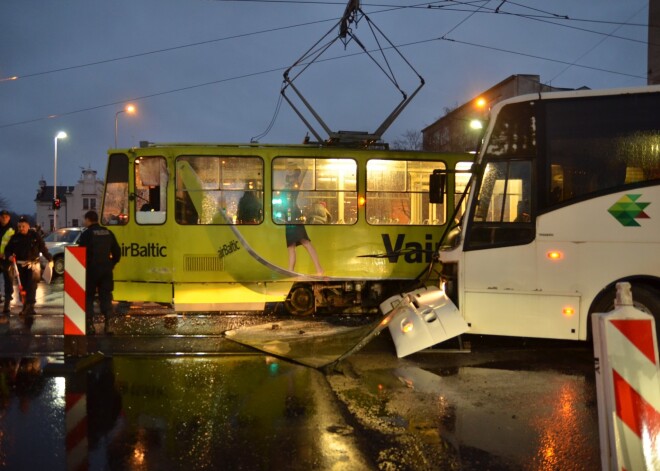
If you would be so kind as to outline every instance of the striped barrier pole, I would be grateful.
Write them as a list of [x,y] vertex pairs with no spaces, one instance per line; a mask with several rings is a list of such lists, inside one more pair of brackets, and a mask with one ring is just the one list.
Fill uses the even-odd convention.
[[85,321],[86,255],[86,247],[65,247],[64,297],[64,334],[65,338],[64,351],[65,356],[81,356],[87,353]]
[[65,385],[65,425],[66,433],[65,437],[66,457],[66,466],[68,471],[84,471],[89,468],[88,455],[88,439],[86,375],[79,375],[71,377],[67,377]]
[[634,308],[629,283],[617,283],[616,308],[609,313],[594,314],[592,320],[594,347],[602,470],[620,471],[660,470],[660,369],[654,317]]

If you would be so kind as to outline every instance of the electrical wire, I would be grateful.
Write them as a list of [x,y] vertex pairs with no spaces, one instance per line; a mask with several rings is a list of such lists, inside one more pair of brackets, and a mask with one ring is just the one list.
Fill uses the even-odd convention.
[[590,66],[576,64],[566,61],[548,58],[531,54],[508,50],[464,41],[443,37],[437,39],[480,48],[517,55],[519,56],[537,59],[556,63],[565,64],[580,68],[619,75],[647,80],[647,77],[639,75],[622,72]]
[[[0,77],[0,83],[7,82],[61,72],[100,65],[115,62],[168,52],[230,40],[237,39],[307,26],[330,22],[335,22],[339,18],[329,18],[327,19],[319,20],[279,27],[272,28],[207,40],[190,43],[138,53],[79,64],[65,67],[30,73]],[[435,2],[426,2],[410,6],[397,6],[373,12],[373,14],[383,13],[411,7],[425,7],[439,2]],[[289,0],[283,0],[280,2],[273,1],[269,3],[287,3]],[[298,0],[289,3],[305,3]],[[231,0],[234,1],[250,1],[248,0]],[[311,3],[321,3],[319,2],[308,2]]]
[[466,22],[480,10],[486,6],[490,1],[491,0],[485,0],[485,4],[480,5],[477,9],[472,12],[444,34],[445,36],[451,33]]
[[[0,83],[89,67],[163,53],[225,41],[318,24],[337,21],[337,18],[325,19],[273,28],[190,43],[175,46],[137,53],[80,64],[37,72],[0,77]],[[497,12],[482,5],[477,10],[449,8],[450,5],[460,5],[468,7],[478,3],[483,4],[484,0],[467,1],[443,0],[444,1],[427,2],[411,5],[398,5],[371,3],[362,5],[366,6],[387,8],[370,13],[376,14],[389,12],[404,9],[434,9],[446,11],[461,11],[484,14],[501,14],[536,20],[543,19],[529,15],[524,15],[501,11]],[[219,2],[285,3],[295,4],[344,5],[346,2],[319,2],[299,0],[213,0]],[[601,20],[595,20],[566,17],[551,13],[542,18],[556,18],[560,17],[568,21],[575,21],[628,26],[651,27],[647,24],[620,22]],[[648,45],[648,42],[609,34],[587,29],[574,27],[574,29],[617,39],[626,40]],[[548,22],[557,26],[572,27],[559,23]],[[519,5],[508,0],[507,3]],[[436,5],[443,2],[448,5]],[[531,7],[525,7],[534,10]]]
[[191,43],[165,48],[138,53],[80,64],[37,72],[19,75],[15,75],[10,77],[0,78],[0,82],[28,78],[77,69],[99,65],[125,60],[156,54],[209,44],[275,32],[323,23],[331,21],[336,21],[336,18],[314,21],[256,31],[252,32],[239,34],[208,40]]
[[[649,45],[647,41],[621,36],[612,35],[598,31],[580,27],[559,23],[530,15],[525,15],[516,13],[501,11],[495,13],[495,10],[487,7],[483,7],[483,10],[488,10],[489,13],[518,17],[527,19],[531,21],[535,21],[553,25],[575,30],[609,37],[631,42],[642,44]],[[459,4],[463,2],[456,1]]]
[[[119,105],[130,101],[134,102],[212,85],[249,78],[287,70],[290,66],[269,69],[216,80],[145,95],[129,99],[125,99],[66,112],[27,120],[0,125],[1,129],[52,119]],[[401,48],[424,44],[437,41],[446,41],[509,54],[562,64],[571,64],[571,62],[555,59],[474,43],[443,37],[436,37],[397,45],[394,47]],[[624,72],[577,64],[572,64],[575,67],[645,80],[646,76],[637,75]],[[317,63],[332,61],[364,54],[366,52],[358,52],[350,54],[317,60]]]
[[[599,20],[583,18],[576,18],[545,11],[507,0],[506,3],[541,13],[538,17],[543,18],[552,18],[578,22],[632,26],[647,28],[660,28],[657,26],[653,26],[646,23],[626,23],[610,20]],[[443,3],[448,4],[436,7],[431,7],[424,5],[400,5],[384,3],[368,3],[362,2],[360,6],[364,8],[373,7],[385,7],[399,9],[420,9],[433,8],[444,9],[447,11],[474,11],[462,9],[451,8],[452,5],[460,5],[469,6],[473,4],[483,3],[484,0],[480,0],[464,1],[460,2],[455,0],[440,0],[442,1],[429,2],[428,5]],[[345,5],[346,1],[318,1],[296,0],[212,0],[216,2],[231,3],[293,4],[330,6],[339,5]],[[492,11],[481,11],[478,13],[485,13],[490,14],[501,13],[494,10]],[[525,17],[535,15],[528,15],[516,14]]]
[[271,131],[275,123],[280,111],[283,99],[283,95],[280,93],[278,93],[278,98],[275,109],[274,113],[270,122],[265,130],[261,133],[257,135],[250,138],[250,143],[257,143]]
[[[549,84],[563,74],[575,64],[581,60],[601,45],[605,41],[614,33],[618,30],[624,26],[624,24],[618,26],[608,35],[604,37],[599,41],[592,47],[576,59],[569,65],[564,68],[547,82]],[[630,20],[646,8],[646,4],[627,19]]]

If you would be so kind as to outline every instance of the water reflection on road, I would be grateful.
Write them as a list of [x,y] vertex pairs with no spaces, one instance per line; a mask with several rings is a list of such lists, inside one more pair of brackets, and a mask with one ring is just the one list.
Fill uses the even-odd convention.
[[540,364],[526,353],[511,352],[513,363],[492,363],[493,353],[450,356],[440,353],[402,360],[373,348],[345,360],[330,371],[323,372],[264,355],[139,357],[122,355],[106,359],[87,372],[63,377],[51,377],[41,374],[46,358],[0,359],[0,466],[4,469],[76,469],[87,464],[89,469],[174,470],[240,469],[253,470],[345,470],[366,469],[401,470],[562,469],[599,469],[598,431],[594,383],[588,372],[589,355],[582,351],[559,352],[554,362],[571,361],[571,370],[540,367],[534,370],[516,369],[516,365]]
[[2,362],[2,417],[0,421],[0,463],[4,469],[75,469],[87,462],[90,469],[250,469],[349,469],[356,464],[369,467],[346,430],[351,431],[333,405],[322,374],[315,370],[278,361],[271,357],[254,355],[246,356],[202,358],[151,358],[119,357],[104,361],[88,372],[65,378],[49,378],[40,374],[39,360],[22,360],[17,368],[15,359]]

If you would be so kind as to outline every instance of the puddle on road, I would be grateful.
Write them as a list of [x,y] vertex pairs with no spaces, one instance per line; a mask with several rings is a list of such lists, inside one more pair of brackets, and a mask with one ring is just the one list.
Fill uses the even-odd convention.
[[[103,362],[88,372],[65,378],[43,376],[43,359],[0,359],[0,469],[66,469],[82,457],[89,462],[89,469],[219,469],[346,469],[462,469],[567,469],[579,462],[585,470],[599,468],[598,430],[594,384],[583,376],[552,371],[501,370],[479,366],[441,367],[441,356],[433,356],[427,368],[412,360],[401,360],[381,352],[352,356],[327,374],[266,355],[210,357],[116,357]],[[78,437],[85,438],[84,453],[67,453],[66,443]],[[84,420],[86,427],[82,433],[77,426]]]
[[333,389],[360,423],[371,432],[394,438],[399,444],[391,448],[393,453],[383,457],[383,466],[406,467],[413,459],[426,464],[428,469],[568,469],[580,462],[586,470],[599,468],[598,426],[595,399],[595,385],[583,376],[544,371],[510,371],[468,366],[443,370],[444,376],[438,375],[411,362],[400,362],[385,368],[357,359],[344,369],[350,374],[330,374],[328,379]]
[[90,371],[68,377],[47,377],[42,374],[43,359],[0,360],[0,467],[4,469],[71,469],[86,460],[90,469],[247,469],[251,470],[282,469],[330,469],[333,463],[339,463],[366,465],[352,444],[354,440],[352,428],[337,418],[340,416],[319,400],[320,384],[325,384],[321,373],[312,369],[279,361],[271,356],[246,356],[202,358],[149,358],[119,357],[105,360]]

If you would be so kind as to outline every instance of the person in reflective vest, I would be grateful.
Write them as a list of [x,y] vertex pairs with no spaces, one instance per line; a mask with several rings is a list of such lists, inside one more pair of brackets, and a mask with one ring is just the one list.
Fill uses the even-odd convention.
[[42,238],[35,231],[30,229],[30,222],[26,216],[21,216],[18,221],[17,232],[11,237],[4,250],[5,257],[9,260],[15,260],[18,269],[18,273],[25,295],[24,303],[20,315],[24,315],[27,321],[31,322],[35,313],[36,291],[38,283],[41,278],[41,274],[40,255],[44,256],[51,265],[53,258],[49,252]]
[[2,274],[4,281],[4,304],[2,312],[6,314],[10,313],[10,304],[13,297],[13,272],[11,269],[11,262],[5,257],[4,252],[7,244],[12,236],[14,235],[15,231],[11,224],[11,216],[9,212],[3,209],[0,213],[0,273]]
[[86,333],[93,336],[96,332],[93,322],[94,310],[94,298],[98,291],[100,310],[104,318],[104,333],[110,336],[109,321],[113,313],[112,302],[112,292],[114,287],[113,274],[113,268],[119,261],[121,257],[121,250],[113,233],[99,224],[98,214],[94,211],[88,211],[83,218],[86,229],[79,238],[79,246],[86,248]]

